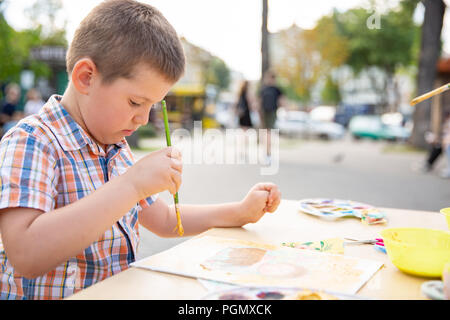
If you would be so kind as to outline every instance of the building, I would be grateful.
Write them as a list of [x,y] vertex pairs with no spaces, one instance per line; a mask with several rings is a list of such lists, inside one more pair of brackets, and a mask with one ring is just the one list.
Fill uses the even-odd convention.
[[63,46],[40,46],[32,49],[30,54],[32,59],[44,62],[49,66],[52,72],[50,79],[41,78],[37,79],[34,79],[35,85],[42,95],[45,101],[48,99],[50,95],[57,93],[58,94],[63,94],[67,86],[68,80],[68,76],[66,70],[66,56],[67,48]]

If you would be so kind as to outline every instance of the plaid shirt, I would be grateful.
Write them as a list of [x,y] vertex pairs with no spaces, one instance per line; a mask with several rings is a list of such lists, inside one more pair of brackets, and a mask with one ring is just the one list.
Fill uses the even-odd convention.
[[[74,202],[93,192],[110,179],[124,173],[134,162],[131,151],[125,139],[114,145],[108,145],[105,153],[74,120],[59,102],[61,97],[56,95],[51,97],[38,114],[30,116],[22,120],[2,138],[0,145],[0,208],[24,207],[37,209],[48,212]],[[47,274],[31,279],[27,279],[16,274],[0,242],[0,299],[58,299],[67,297],[80,290],[126,269],[135,259],[139,239],[138,226],[138,211],[155,201],[155,195],[139,202],[96,241],[80,254],[71,258]]]

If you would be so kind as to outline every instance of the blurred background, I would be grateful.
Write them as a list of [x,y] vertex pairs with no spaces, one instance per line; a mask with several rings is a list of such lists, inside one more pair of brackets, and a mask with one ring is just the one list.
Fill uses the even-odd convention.
[[[449,135],[450,91],[410,107],[410,99],[450,82],[450,0],[323,0],[319,1],[271,0],[213,0],[149,0],[144,2],[156,6],[173,25],[181,37],[187,59],[186,73],[168,94],[167,99],[171,127],[192,130],[194,121],[201,120],[204,129],[215,128],[221,130],[243,127],[239,120],[239,103],[242,86],[246,81],[250,124],[245,127],[261,128],[262,110],[259,100],[263,76],[268,69],[276,75],[276,84],[283,94],[278,106],[275,127],[280,130],[279,170],[274,176],[261,176],[258,165],[185,165],[179,199],[183,203],[215,203],[241,200],[253,184],[265,180],[277,182],[285,199],[317,197],[343,198],[368,203],[376,206],[435,211],[450,205],[450,154],[445,152],[450,142],[445,142],[445,134]],[[69,80],[65,68],[65,54],[77,25],[100,0],[0,0],[0,117],[3,133],[23,117],[36,112],[53,93],[63,94]],[[161,108],[155,107],[150,114],[149,124],[141,128],[128,140],[138,157],[165,146]],[[140,252],[143,257],[182,240],[176,239],[145,248]],[[143,233],[143,244],[156,241],[150,233]],[[170,194],[160,194],[171,204]]]

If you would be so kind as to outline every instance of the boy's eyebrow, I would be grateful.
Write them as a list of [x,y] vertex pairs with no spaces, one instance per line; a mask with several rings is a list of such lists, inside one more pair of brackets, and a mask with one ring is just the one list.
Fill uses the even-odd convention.
[[135,96],[135,97],[146,101],[147,102],[152,102],[152,100],[146,97],[138,95],[134,95],[134,93],[133,96]]

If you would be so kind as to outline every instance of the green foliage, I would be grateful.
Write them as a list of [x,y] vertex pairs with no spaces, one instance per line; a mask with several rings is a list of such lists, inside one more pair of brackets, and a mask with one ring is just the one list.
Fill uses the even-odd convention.
[[151,138],[156,136],[157,134],[155,127],[150,123],[146,124],[148,125],[142,126],[140,127],[137,132],[139,136],[139,138]]
[[[20,82],[20,75],[22,70],[27,69],[33,71],[36,78],[41,77],[47,78],[51,76],[51,70],[47,64],[43,62],[36,61],[31,58],[30,53],[32,48],[44,45],[58,45],[67,46],[66,34],[65,30],[56,28],[49,30],[44,34],[42,25],[36,23],[34,28],[18,31],[9,26],[1,11],[0,12],[0,83],[13,81]],[[0,2],[0,10],[5,7],[5,3]]]
[[[20,61],[17,61],[18,59],[17,55],[12,45],[14,41],[15,31],[9,26],[1,13],[0,14],[0,71],[0,82],[5,79],[12,78],[13,75],[17,74],[20,69]],[[11,80],[16,80],[15,78]]]
[[353,68],[356,73],[368,67],[375,66],[393,74],[397,68],[411,65],[417,58],[414,45],[418,38],[417,36],[420,31],[420,27],[414,24],[413,19],[414,5],[414,1],[406,0],[401,2],[399,8],[391,10],[380,16],[380,28],[375,28],[371,29],[367,27],[367,20],[371,14],[364,9],[352,9],[342,13],[335,12],[334,17],[341,34],[349,40],[349,49],[350,53],[346,63]]
[[274,64],[277,72],[284,83],[286,95],[291,99],[307,103],[311,97],[311,92],[319,79],[326,76],[332,69],[341,65],[345,62],[348,56],[348,43],[347,39],[339,34],[335,24],[331,17],[325,16],[320,19],[314,29],[308,30],[302,29],[294,25],[290,28],[282,31],[277,35],[283,47],[282,56]]
[[339,88],[339,85],[334,81],[333,80],[331,76],[326,77],[326,81],[321,93],[322,102],[326,104],[332,104],[336,105],[340,103],[341,101],[341,96]]
[[36,77],[48,77],[50,74],[50,69],[44,62],[35,61],[30,58],[30,54],[31,48],[42,44],[43,40],[40,33],[40,29],[27,30],[21,31],[16,31],[7,24],[4,18],[0,14],[0,33],[2,36],[0,42],[0,82],[4,82],[13,81],[18,82],[20,79],[20,74],[22,70],[26,68],[33,71]]
[[216,85],[220,90],[224,90],[228,88],[230,83],[230,71],[224,61],[214,56],[209,62],[208,67],[206,74],[206,83]]
[[286,81],[281,81],[279,85],[283,93],[283,95],[287,97],[288,99],[305,103],[309,102],[310,98],[310,91],[308,90],[303,92],[303,94],[299,93],[290,82]]

